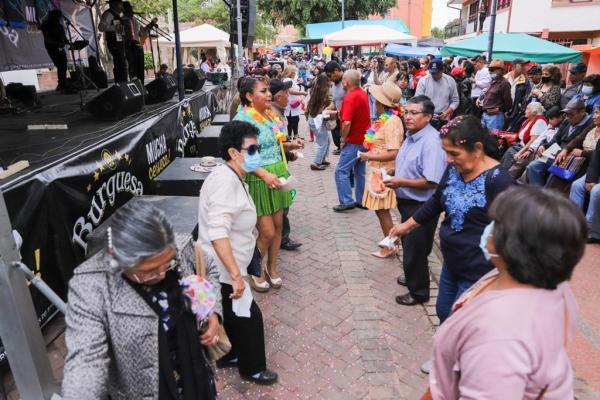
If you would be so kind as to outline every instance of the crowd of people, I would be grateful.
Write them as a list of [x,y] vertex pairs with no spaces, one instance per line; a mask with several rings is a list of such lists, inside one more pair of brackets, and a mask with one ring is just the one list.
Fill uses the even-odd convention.
[[[215,399],[213,360],[219,368],[237,368],[244,379],[266,385],[277,382],[278,374],[267,367],[263,318],[251,291],[264,292],[286,285],[278,264],[279,249],[294,250],[302,245],[289,238],[291,229],[287,215],[296,193],[289,163],[301,159],[305,133],[314,141],[314,156],[309,168],[316,173],[335,165],[335,184],[339,202],[331,211],[345,214],[356,208],[375,211],[382,237],[373,238],[374,258],[392,258],[401,253],[402,272],[395,282],[407,290],[394,299],[400,306],[412,306],[430,301],[429,259],[440,217],[439,238],[443,260],[436,309],[441,325],[435,335],[431,360],[421,367],[431,377],[423,399],[492,398],[560,399],[573,398],[573,374],[565,346],[573,334],[577,308],[568,282],[588,243],[600,243],[600,75],[586,75],[585,63],[570,66],[570,85],[563,89],[560,69],[554,65],[539,66],[522,59],[487,61],[485,57],[437,59],[431,56],[415,59],[349,57],[345,63],[295,54],[284,59],[269,57],[247,65],[231,108],[232,121],[223,127],[218,141],[223,164],[213,169],[199,193],[197,246],[194,253],[178,247],[168,219],[153,207],[119,210],[106,237],[94,244],[103,255],[77,271],[70,284],[66,339],[68,352],[63,389],[64,399],[82,399],[92,393],[119,399],[138,398],[140,393],[159,399]],[[209,357],[224,340],[230,342],[218,359]],[[502,134],[514,137],[511,147],[500,146]],[[301,131],[299,121],[305,115],[311,133]],[[399,210],[400,223],[394,226],[393,209]],[[190,283],[195,271],[203,287]],[[194,268],[206,263],[202,275]],[[191,288],[205,295],[190,296]]]

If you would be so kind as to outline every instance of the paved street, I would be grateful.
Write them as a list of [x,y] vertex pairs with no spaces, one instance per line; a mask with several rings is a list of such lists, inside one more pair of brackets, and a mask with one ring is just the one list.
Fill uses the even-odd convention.
[[[375,242],[382,237],[374,212],[357,209],[341,215],[330,210],[337,202],[333,173],[337,156],[330,157],[333,166],[325,171],[309,171],[314,144],[308,143],[304,153],[306,158],[291,165],[291,172],[299,178],[298,193],[290,212],[293,238],[305,244],[296,252],[282,251],[280,264],[284,285],[282,289],[262,295],[254,293],[264,313],[269,367],[279,372],[280,382],[272,387],[261,387],[242,381],[235,370],[220,370],[218,383],[220,395],[223,400],[317,399],[321,400],[388,399],[419,399],[427,384],[427,378],[419,372],[419,366],[429,356],[436,319],[434,307],[435,297],[428,306],[402,307],[395,303],[394,296],[404,292],[394,281],[401,271],[398,259],[380,260],[369,255],[375,248]],[[588,246],[585,258],[576,270],[572,283],[580,308],[579,331],[569,349],[577,376],[576,393],[579,400],[600,399],[600,274],[597,261],[600,257],[600,246]],[[64,336],[60,335],[48,348],[56,379],[61,380],[65,353]],[[19,399],[10,379],[4,378],[9,400]],[[63,323],[59,319],[45,335],[49,338],[59,335]],[[438,256],[434,253],[430,259],[434,276],[439,274],[440,264]],[[435,283],[432,283],[432,293],[436,295]],[[303,119],[301,129],[306,127]]]
[[[299,178],[298,193],[290,212],[293,238],[303,243],[299,252],[282,251],[280,265],[284,288],[257,297],[265,318],[268,355],[268,365],[280,374],[280,383],[272,388],[264,388],[242,383],[236,372],[230,370],[219,384],[223,399],[387,399],[419,399],[426,387],[427,379],[419,371],[419,366],[429,356],[433,327],[423,306],[403,307],[395,304],[394,296],[405,292],[395,281],[400,272],[398,259],[380,260],[369,255],[376,250],[376,242],[383,237],[375,214],[371,211],[356,209],[346,213],[334,213],[331,208],[338,203],[334,181],[334,165],[338,157],[331,156],[332,167],[325,171],[310,171],[314,144],[306,142],[305,159],[290,164],[292,174]],[[307,132],[303,117],[300,132]]]

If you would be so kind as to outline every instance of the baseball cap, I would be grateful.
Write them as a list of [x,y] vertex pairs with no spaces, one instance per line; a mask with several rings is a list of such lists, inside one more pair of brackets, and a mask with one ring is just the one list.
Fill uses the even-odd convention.
[[491,61],[488,67],[488,68],[490,71],[494,69],[499,68],[505,69],[504,62],[505,61],[498,59],[494,59],[496,60]]
[[517,58],[515,59],[514,59],[512,63],[513,65],[516,64],[526,64],[530,62],[527,60],[525,60],[521,58]]
[[429,68],[428,68],[430,72],[434,73],[438,72],[443,71],[443,62],[440,60],[432,60],[429,64]]
[[292,85],[292,81],[286,81],[284,82],[278,79],[271,79],[269,83],[269,91],[271,92],[272,96],[274,96],[279,92],[281,91],[290,89]]
[[587,65],[583,63],[579,63],[575,64],[572,64],[569,70],[570,73],[583,73],[587,72]]
[[587,108],[585,104],[582,100],[574,98],[570,100],[562,111],[562,112],[577,111]]
[[464,69],[461,67],[454,67],[451,71],[451,76],[456,78],[462,76],[464,72]]

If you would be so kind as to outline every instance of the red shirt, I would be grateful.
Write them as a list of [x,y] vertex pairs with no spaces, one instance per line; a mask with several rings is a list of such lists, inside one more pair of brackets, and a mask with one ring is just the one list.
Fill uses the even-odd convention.
[[413,80],[414,88],[412,89],[416,89],[419,81],[421,78],[427,75],[428,71],[425,70],[421,68],[414,70],[413,75]]
[[350,130],[346,139],[346,143],[357,144],[362,144],[364,141],[364,135],[371,124],[369,102],[367,93],[360,88],[355,88],[346,94],[343,100],[340,112],[340,120],[343,122],[347,121],[351,122]]

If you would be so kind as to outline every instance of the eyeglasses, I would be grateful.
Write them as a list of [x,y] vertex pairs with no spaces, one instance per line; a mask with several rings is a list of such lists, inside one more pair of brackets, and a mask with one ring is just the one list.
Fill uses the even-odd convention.
[[243,148],[241,149],[246,151],[248,155],[252,156],[257,153],[260,153],[261,151],[261,145],[257,144],[252,144],[246,147],[241,147]]
[[134,279],[138,284],[143,284],[155,280],[165,274],[169,271],[179,268],[181,263],[178,257],[172,259],[169,263],[168,267],[163,271],[158,273],[154,273],[141,278],[135,273],[131,274]]
[[404,112],[403,110],[403,115],[405,116],[409,115],[414,117],[415,116],[419,114],[424,114],[424,112],[420,111],[409,110],[405,110]]

